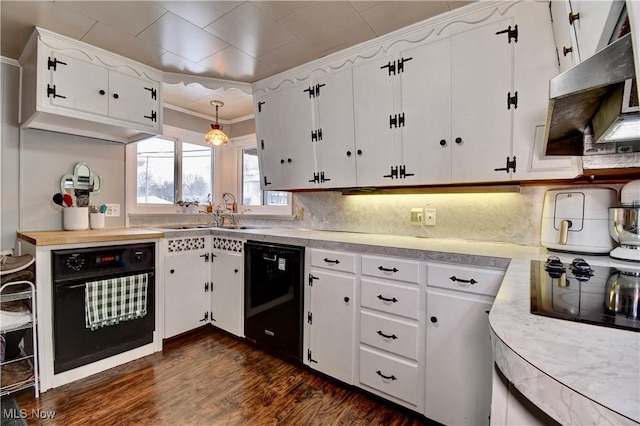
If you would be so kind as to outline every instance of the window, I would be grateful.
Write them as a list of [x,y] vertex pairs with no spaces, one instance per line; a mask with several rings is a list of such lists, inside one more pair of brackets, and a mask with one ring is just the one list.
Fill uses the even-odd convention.
[[277,206],[288,205],[289,201],[289,193],[281,191],[262,191],[260,187],[260,175],[257,148],[242,148],[242,205],[247,206],[272,205]]
[[168,132],[171,137],[153,137],[129,144],[127,148],[127,174],[135,179],[128,179],[128,194],[127,199],[133,213],[172,213],[179,212],[174,204],[179,201],[192,202],[196,201],[201,205],[205,205],[214,193],[214,148],[203,143],[193,143],[196,136],[203,136],[190,132]]

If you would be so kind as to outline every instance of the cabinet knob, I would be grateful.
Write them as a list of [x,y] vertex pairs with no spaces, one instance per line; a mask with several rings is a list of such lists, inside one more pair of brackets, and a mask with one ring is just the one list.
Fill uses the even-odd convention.
[[348,303],[350,299],[349,297],[344,297],[345,304],[346,303]]
[[286,163],[285,162],[284,158],[283,160],[282,158],[280,162],[282,163],[280,164],[282,164]]
[[347,157],[351,157],[352,154],[351,151],[347,151],[346,153]]
[[455,140],[455,143],[458,144],[462,144],[462,142],[463,142],[461,137],[457,137]]
[[175,273],[175,271],[176,270],[172,269],[170,271],[171,274]]
[[234,273],[238,273],[240,271],[238,269],[234,269]]
[[118,99],[119,97],[120,96],[116,93],[114,93],[113,96],[113,98]]
[[573,25],[574,21],[580,19],[580,14],[578,13],[569,13],[569,21],[570,25]]
[[563,55],[566,57],[569,52],[570,54],[573,50],[572,47],[566,48],[568,47],[563,47]]
[[441,139],[439,143],[440,145],[444,147],[445,145],[446,147],[447,143],[445,139]]
[[101,89],[100,91],[99,89],[99,94],[101,95],[105,95],[106,92],[105,91]]
[[438,319],[437,321],[437,317],[433,316],[432,317],[431,315],[430,320],[432,323],[437,323]]
[[362,155],[363,151],[362,153],[362,150],[358,149],[357,151],[357,155],[360,155],[358,156]]
[[289,157],[287,160],[288,163],[291,163],[292,161],[291,157],[290,159]]

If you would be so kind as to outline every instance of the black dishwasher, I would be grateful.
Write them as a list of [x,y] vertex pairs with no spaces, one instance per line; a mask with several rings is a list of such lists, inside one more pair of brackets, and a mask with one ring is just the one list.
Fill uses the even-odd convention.
[[302,359],[302,331],[304,252],[304,247],[249,241],[245,243],[245,337],[257,343],[284,353],[300,360]]

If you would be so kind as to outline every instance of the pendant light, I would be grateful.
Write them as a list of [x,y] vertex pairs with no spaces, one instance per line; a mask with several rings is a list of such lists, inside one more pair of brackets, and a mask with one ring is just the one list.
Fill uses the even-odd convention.
[[211,130],[205,134],[205,139],[207,143],[215,145],[223,145],[227,144],[229,139],[227,135],[221,130],[222,126],[218,122],[218,108],[223,106],[225,104],[221,101],[217,100],[214,100],[209,103],[215,107],[216,112],[215,119],[215,124],[211,124]]

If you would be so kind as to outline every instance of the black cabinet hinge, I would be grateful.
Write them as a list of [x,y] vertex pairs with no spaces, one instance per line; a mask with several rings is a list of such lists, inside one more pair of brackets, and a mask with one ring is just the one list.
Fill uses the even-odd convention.
[[495,33],[497,35],[506,33],[508,36],[508,43],[511,43],[512,39],[517,43],[518,41],[518,25],[517,25],[513,28],[509,25],[507,29],[499,31]]
[[157,122],[157,112],[152,110],[150,116],[145,115],[144,118],[146,118],[154,122]]
[[308,312],[307,317],[307,322],[310,324],[312,324],[312,313],[310,312]]
[[264,185],[266,186],[271,184],[271,182],[268,182],[266,175],[264,177]]
[[311,132],[311,141],[313,142],[317,141],[322,140],[322,130],[320,127],[320,129],[312,131]]
[[317,361],[313,359],[312,358],[312,353],[310,349],[308,349],[307,356],[308,362],[311,363],[317,363]]
[[518,102],[518,93],[519,92],[515,91],[512,97],[511,92],[508,92],[507,99],[507,106],[509,110],[513,104],[515,110],[516,108],[517,110]]
[[59,64],[63,65],[67,65],[67,63],[57,60],[57,58],[54,58],[48,57],[48,68],[49,70],[53,68],[54,71],[57,71],[57,65]]
[[413,173],[407,173],[406,171],[406,167],[405,165],[401,165],[399,169],[399,178],[403,179],[404,178],[416,175]]
[[209,313],[208,311],[204,313],[204,318],[199,321],[200,322],[207,322],[209,319]]
[[506,160],[506,166],[502,168],[495,168],[494,171],[505,171],[507,174],[511,171],[516,172],[516,156],[513,156],[513,157],[512,161],[507,155]]
[[144,87],[144,89],[150,91],[151,93],[151,98],[154,100],[158,99],[157,98],[157,90],[154,88]]
[[398,166],[395,167],[391,166],[390,172],[391,173],[387,175],[383,175],[383,177],[388,178],[395,179],[393,178],[398,178]]
[[264,150],[265,148],[264,139],[261,139],[260,142],[261,150]]
[[392,61],[394,62],[389,61],[386,65],[381,66],[380,68],[383,69],[387,68],[388,74],[389,76],[399,74],[403,72],[404,70],[404,63],[413,59],[410,57],[408,58],[403,58],[396,60]]
[[66,99],[66,96],[60,95],[56,93],[56,87],[54,84],[52,88],[48,83],[47,86],[47,97],[60,98]]
[[208,313],[210,314],[210,320],[214,322],[218,321],[213,317],[213,312]]
[[320,93],[320,88],[325,86],[325,84],[316,84],[315,86],[311,86],[306,89],[303,90],[303,92],[308,92],[309,98],[319,97]]
[[262,105],[266,103],[267,102],[261,101],[259,101],[257,105],[258,105],[258,112],[260,113],[262,110]]
[[319,173],[314,173],[313,175],[313,179],[311,179],[307,182],[312,183],[319,183],[320,179]]
[[208,253],[206,253],[201,255],[198,257],[204,258],[205,263],[208,263],[209,261],[209,256],[210,254]]
[[324,172],[320,172],[320,183],[323,183],[331,180],[330,178],[326,178]]
[[210,284],[209,282],[205,282],[204,284],[205,292],[208,292],[209,290],[209,284]]
[[402,114],[398,114],[390,115],[389,118],[389,127],[391,128],[404,127],[405,123],[405,115],[403,112]]
[[308,282],[309,286],[313,286],[313,280],[316,280],[320,278],[314,276],[311,274],[309,274],[308,277]]

